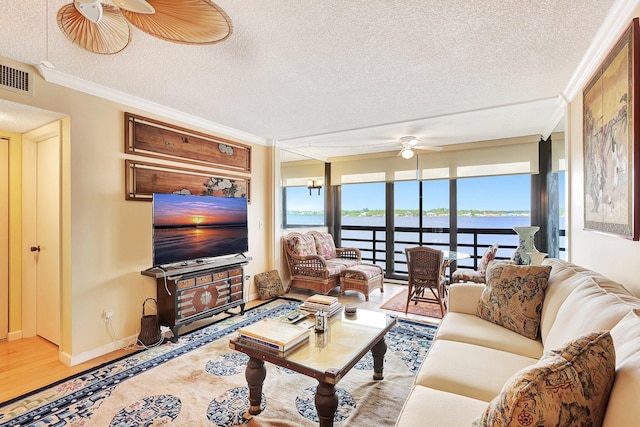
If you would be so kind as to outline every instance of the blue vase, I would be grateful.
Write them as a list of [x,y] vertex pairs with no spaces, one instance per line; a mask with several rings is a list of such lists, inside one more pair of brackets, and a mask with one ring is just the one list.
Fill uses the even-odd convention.
[[511,260],[515,262],[518,265],[527,265],[531,264],[531,256],[526,252],[538,252],[534,244],[534,239],[535,233],[541,228],[537,226],[521,226],[519,227],[513,227],[519,238],[519,244],[515,251],[512,255]]

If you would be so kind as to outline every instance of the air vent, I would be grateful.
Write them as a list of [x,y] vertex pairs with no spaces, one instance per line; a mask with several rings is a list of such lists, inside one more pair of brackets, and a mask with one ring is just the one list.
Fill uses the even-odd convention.
[[2,64],[0,64],[0,88],[14,92],[33,96],[33,75],[28,71],[19,69]]

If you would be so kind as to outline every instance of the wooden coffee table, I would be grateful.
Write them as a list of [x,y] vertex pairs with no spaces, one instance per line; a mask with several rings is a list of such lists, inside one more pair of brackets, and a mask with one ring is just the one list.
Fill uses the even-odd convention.
[[321,426],[332,426],[338,403],[335,386],[366,353],[371,351],[374,362],[373,380],[382,380],[384,358],[387,348],[384,338],[386,334],[396,323],[396,317],[384,313],[358,309],[356,315],[348,316],[343,312],[330,319],[328,331],[317,335],[312,326],[309,343],[298,348],[283,357],[275,356],[252,346],[239,343],[234,339],[230,339],[230,348],[246,353],[250,358],[245,371],[249,389],[249,414],[256,415],[260,413],[262,387],[266,374],[265,361],[316,379],[318,383],[316,391],[315,402]]

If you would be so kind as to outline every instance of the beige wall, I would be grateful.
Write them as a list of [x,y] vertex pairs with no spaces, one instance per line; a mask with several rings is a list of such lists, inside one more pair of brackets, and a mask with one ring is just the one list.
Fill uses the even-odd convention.
[[12,338],[11,331],[20,328],[22,312],[21,307],[21,272],[22,268],[21,259],[21,235],[22,231],[21,204],[21,197],[22,189],[21,180],[22,168],[21,135],[16,133],[0,130],[0,135],[9,139],[9,168],[8,172],[9,184],[9,195],[8,218],[9,225],[8,270],[8,289],[9,287],[8,300],[9,306],[15,307],[15,310],[10,310],[8,319],[9,327],[9,338]]
[[[583,202],[584,184],[584,177],[582,115],[583,111],[582,92],[569,104],[568,116],[569,120],[568,145],[569,172],[567,181],[570,218],[569,219],[569,231],[570,261],[599,272],[614,280],[619,282],[636,295],[640,296],[640,242],[597,233],[584,230],[584,206]],[[640,16],[640,10],[636,10],[634,16]]]
[[[64,359],[74,364],[113,349],[112,341],[101,316],[104,308],[114,309],[114,330],[118,338],[137,336],[144,298],[156,296],[155,280],[141,275],[141,271],[151,267],[152,258],[151,235],[151,202],[125,201],[125,170],[124,159],[135,157],[124,154],[124,111],[168,122],[165,118],[45,82],[34,69],[36,96],[32,98],[7,92],[0,93],[0,98],[70,115],[68,142],[62,149],[63,185],[67,182],[68,192],[63,193],[62,217],[63,271],[62,297],[63,311],[62,350]],[[253,258],[246,269],[246,274],[251,275],[264,271],[272,264],[273,250],[267,243],[273,236],[271,197],[273,193],[272,183],[271,148],[239,141],[252,146],[251,203],[249,207],[249,256]],[[253,278],[247,282],[251,298],[255,297],[256,293]],[[11,313],[18,310],[12,301]],[[194,129],[210,134],[206,129]],[[174,123],[179,126],[190,127],[180,123]],[[9,325],[15,329],[21,325]]]

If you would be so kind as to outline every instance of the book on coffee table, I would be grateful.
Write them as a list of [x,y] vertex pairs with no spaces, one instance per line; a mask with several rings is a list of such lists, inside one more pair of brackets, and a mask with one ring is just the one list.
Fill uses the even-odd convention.
[[310,296],[306,300],[306,302],[322,304],[327,305],[335,304],[339,301],[337,297],[319,294],[318,294]]
[[324,295],[315,295],[306,299],[300,306],[300,310],[305,311],[310,314],[314,314],[321,311],[322,312],[327,313],[327,316],[331,317],[342,310],[343,306],[339,301],[337,297],[335,297]]
[[283,350],[279,349],[278,346],[270,345],[252,337],[249,337],[238,335],[234,341],[239,344],[256,349],[275,356],[282,357],[286,357],[286,356],[309,342],[309,337],[308,335],[301,338],[301,339],[298,343],[292,344]]
[[285,352],[290,350],[309,339],[310,330],[304,327],[268,318],[262,320],[249,325],[238,330],[238,338],[247,344],[254,345],[259,345],[280,352]]

